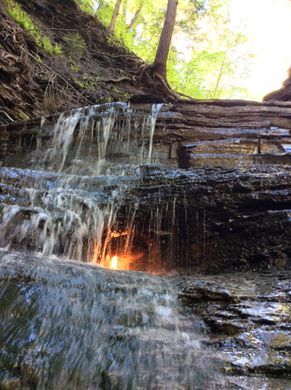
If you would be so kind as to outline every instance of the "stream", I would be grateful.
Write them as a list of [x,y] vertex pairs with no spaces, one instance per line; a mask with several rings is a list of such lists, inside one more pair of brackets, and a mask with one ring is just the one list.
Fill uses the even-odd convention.
[[18,271],[6,281],[1,283],[1,301],[7,304],[1,311],[1,324],[4,330],[1,335],[1,344],[7,346],[2,353],[2,358],[8,367],[18,362],[21,368],[22,383],[29,387],[31,382],[39,389],[56,388],[61,389],[72,388],[138,389],[157,388],[205,388],[217,380],[217,365],[214,352],[210,349],[206,351],[202,343],[207,336],[202,333],[203,325],[201,320],[189,316],[180,306],[177,300],[177,290],[174,283],[166,279],[141,273],[110,271],[70,264],[43,257],[37,259],[26,256],[19,262],[19,256],[1,253],[1,265],[2,271],[9,273],[17,266]]
[[[38,135],[19,145],[16,153],[9,154],[0,169],[1,184],[0,199],[0,329],[0,389],[286,389],[290,388],[291,312],[290,271],[272,271],[211,276],[202,276],[188,270],[173,272],[177,255],[181,265],[188,262],[189,206],[183,183],[202,183],[199,174],[174,169],[154,141],[155,124],[162,105],[153,105],[147,110],[136,110],[123,102],[88,107],[61,114],[53,125],[47,125],[44,117]],[[195,218],[196,234],[194,241],[205,259],[208,253],[206,231],[207,216],[203,209]],[[177,231],[184,235],[186,244],[178,239]],[[169,263],[173,270],[167,273]]]

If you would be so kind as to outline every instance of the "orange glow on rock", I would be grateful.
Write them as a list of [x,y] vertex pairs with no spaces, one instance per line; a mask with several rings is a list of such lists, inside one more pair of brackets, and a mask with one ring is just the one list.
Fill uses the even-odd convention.
[[128,232],[127,231],[123,232],[113,231],[111,233],[111,238],[118,238],[123,236],[127,236],[128,234]]
[[104,259],[97,263],[100,267],[116,270],[132,270],[136,267],[134,267],[134,262],[142,258],[143,254],[144,253],[137,253],[139,254],[129,255],[106,255]]
[[103,243],[98,243],[94,239],[93,246],[93,252],[90,256],[93,263],[105,268],[116,270],[129,270],[140,269],[140,265],[135,265],[135,262],[143,258],[144,252],[139,252],[133,249],[129,240],[130,236],[130,232],[125,230],[126,231],[110,231],[107,236]]
[[123,256],[113,255],[115,256],[106,255],[104,259],[99,263],[98,264],[103,267],[105,268],[117,270],[130,270],[130,265],[132,260],[130,256]]

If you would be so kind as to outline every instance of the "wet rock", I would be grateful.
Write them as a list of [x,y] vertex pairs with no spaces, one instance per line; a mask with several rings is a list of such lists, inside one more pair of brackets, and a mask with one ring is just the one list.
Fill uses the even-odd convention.
[[[182,302],[190,307],[193,312],[204,320],[208,327],[208,331],[211,335],[210,344],[221,353],[225,373],[236,375],[263,375],[270,377],[291,378],[291,362],[290,358],[291,342],[290,332],[291,320],[291,302],[289,296],[291,271],[284,273],[246,274],[226,275],[191,278],[186,279],[181,296]],[[189,291],[195,290],[196,285],[208,291],[210,284],[212,290],[220,291],[222,284],[236,303],[220,301],[206,301],[195,299],[184,300],[183,295]]]
[[143,94],[138,94],[140,95],[135,95],[130,98],[129,101],[131,103],[136,104],[161,103],[165,103],[167,102],[167,98],[166,100],[165,97],[157,95]]
[[[3,166],[0,170],[0,218],[9,213],[7,206],[20,207],[19,212],[7,229],[3,225],[4,237],[0,245],[7,246],[10,238],[11,247],[18,250],[44,251],[43,237],[53,237],[52,231],[62,231],[53,249],[53,254],[88,262],[88,248],[92,247],[92,232],[99,228],[90,226],[87,221],[98,220],[99,210],[106,221],[107,207],[115,206],[114,231],[127,231],[129,223],[133,227],[135,251],[144,254],[136,269],[157,272],[198,272],[211,273],[231,271],[257,271],[289,268],[291,253],[291,170],[289,166],[290,124],[290,104],[259,103],[238,101],[210,101],[206,102],[178,102],[174,105],[164,103],[157,118],[151,105],[116,103],[87,107],[63,115],[60,126],[64,132],[63,123],[71,123],[73,132],[62,161],[52,142],[57,116],[4,126],[0,130],[6,141],[3,147]],[[113,126],[100,169],[96,171],[96,158],[103,143],[99,144],[97,126],[102,126],[104,114]],[[201,161],[191,170],[176,169],[180,160]],[[129,157],[136,161],[137,155],[141,155],[140,166],[128,165]],[[66,230],[68,213],[74,216],[70,229]],[[54,150],[54,158],[46,162],[47,150]],[[156,128],[148,128],[149,118],[156,120]],[[43,233],[46,221],[50,221],[53,228]],[[209,292],[205,299],[227,299],[226,295],[214,298]],[[23,234],[12,235],[15,224]],[[153,160],[141,157],[149,155],[153,151]],[[74,241],[76,249],[68,249]],[[150,165],[158,160],[160,166]],[[216,158],[219,164],[211,164]]]
[[221,288],[219,290],[211,289],[207,286],[203,287],[199,287],[189,286],[181,295],[181,297],[190,301],[191,302],[195,302],[220,301],[228,303],[233,303],[238,301],[238,298],[231,295],[229,291],[225,289]]
[[237,341],[242,341],[246,347],[251,347],[255,348],[259,345],[270,349],[281,350],[281,351],[285,350],[287,351],[291,349],[291,335],[286,332],[278,330],[274,327],[261,327],[256,329],[255,329],[246,333],[242,333],[237,339]]
[[[25,249],[25,244],[38,249],[45,215],[56,224],[66,225],[66,215],[61,207],[69,206],[79,210],[82,222],[90,208],[84,206],[84,198],[88,203],[98,200],[99,209],[107,209],[108,201],[114,191],[118,191],[121,186],[126,189],[119,202],[114,229],[119,232],[127,229],[127,223],[134,217],[137,250],[140,242],[145,255],[144,262],[148,267],[139,269],[156,271],[195,272],[224,272],[228,270],[246,271],[287,268],[290,262],[291,246],[290,242],[291,228],[291,219],[290,215],[291,199],[290,195],[291,171],[287,168],[254,168],[247,172],[243,170],[215,170],[203,169],[192,172],[174,171],[158,167],[146,166],[137,168],[134,175],[126,175],[116,178],[81,176],[14,168],[0,168],[0,175],[3,187],[0,209],[1,216],[8,206],[20,208],[11,227],[13,231],[17,221],[19,227],[24,219],[32,228],[29,240],[22,240],[19,234],[15,237],[13,245],[16,249]],[[62,192],[59,188],[69,180],[71,188]],[[71,237],[72,232],[63,230],[65,239]],[[214,299],[210,292],[205,295],[205,299]],[[5,241],[10,230],[6,229],[3,234]],[[269,298],[280,300],[280,293],[275,297]],[[31,207],[31,194],[35,206]],[[229,299],[222,294],[219,299]],[[81,223],[75,218],[75,226]],[[60,251],[65,245],[59,245]],[[37,184],[38,190],[33,192]],[[200,293],[197,289],[195,295]]]
[[230,389],[250,390],[251,389],[258,389],[279,390],[277,389],[284,390],[289,389],[290,385],[290,380],[282,378],[278,379],[279,378],[272,378],[268,377],[268,378],[263,375],[259,376],[242,376],[238,374],[237,376],[227,377],[227,383],[229,383]]
[[0,385],[2,390],[20,390],[21,388],[21,381],[20,377],[2,369],[0,364]]
[[237,321],[231,321],[219,318],[212,316],[214,317],[206,318],[208,317],[203,317],[204,320],[210,329],[210,331],[214,333],[214,334],[218,333],[227,335],[232,336],[230,335],[235,335],[245,330],[245,326],[244,326],[240,323]]
[[249,368],[249,372],[252,374],[262,374],[270,376],[284,377],[290,376],[291,372],[291,365],[289,364],[285,364],[283,358],[281,362],[280,363],[280,358],[276,357],[276,363],[265,364],[259,365],[253,365],[255,366]]

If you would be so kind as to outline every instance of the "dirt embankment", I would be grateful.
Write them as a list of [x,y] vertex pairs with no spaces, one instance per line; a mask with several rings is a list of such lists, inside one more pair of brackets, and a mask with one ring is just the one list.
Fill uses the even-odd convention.
[[8,123],[14,120],[22,120],[37,116],[58,112],[75,107],[115,100],[128,100],[131,96],[142,93],[149,94],[153,93],[150,86],[145,86],[140,77],[141,71],[145,65],[142,60],[128,51],[111,36],[103,25],[94,17],[86,14],[81,11],[73,0],[65,0],[61,1],[53,0],[17,0],[16,5],[20,5],[22,10],[29,16],[42,39],[50,42],[60,48],[60,54],[51,53],[36,41],[32,35],[33,31],[24,28],[10,16],[7,6],[8,0],[0,0],[0,123]]

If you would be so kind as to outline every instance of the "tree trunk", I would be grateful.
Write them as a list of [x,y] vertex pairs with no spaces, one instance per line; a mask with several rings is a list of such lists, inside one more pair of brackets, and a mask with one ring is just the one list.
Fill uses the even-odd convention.
[[142,7],[142,6],[139,8],[138,8],[133,17],[131,20],[131,21],[127,28],[129,30],[131,30],[136,22],[139,15],[141,11]]
[[109,31],[112,33],[114,33],[116,22],[118,15],[119,14],[122,0],[116,0],[115,6],[114,9],[111,20],[109,27]]
[[223,75],[223,71],[225,66],[226,55],[225,54],[221,63],[218,77],[216,83],[214,91],[212,98],[217,99],[220,97],[217,94],[221,80]]
[[170,48],[171,41],[175,24],[176,14],[178,4],[178,0],[168,0],[168,3],[166,15],[158,47],[155,59],[153,65],[153,70],[164,78],[166,79],[166,66]]

